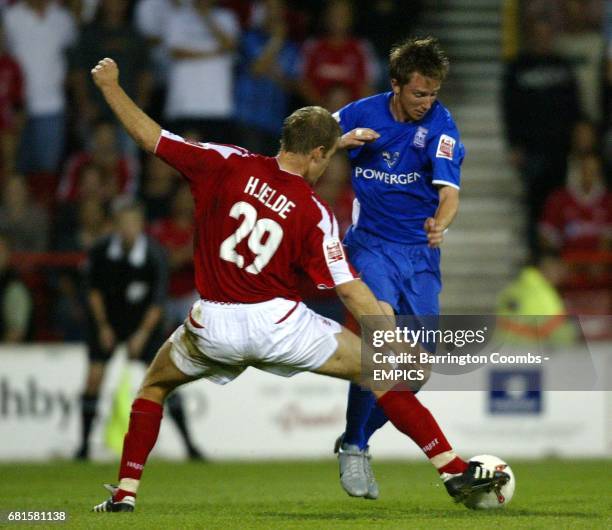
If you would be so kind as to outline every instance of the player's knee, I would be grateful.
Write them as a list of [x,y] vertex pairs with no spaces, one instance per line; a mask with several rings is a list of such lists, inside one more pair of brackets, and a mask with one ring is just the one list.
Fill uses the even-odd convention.
[[162,384],[156,383],[148,383],[145,381],[140,388],[137,395],[137,398],[144,399],[155,402],[160,404],[164,403],[167,397],[171,391],[168,387]]
[[166,342],[160,349],[152,363],[148,369],[138,394],[142,398],[151,400],[159,403],[163,403],[169,394],[179,386],[194,379],[185,375],[176,368],[170,358],[171,343]]
[[164,377],[162,372],[158,370],[152,365],[148,370],[141,386],[138,392],[138,397],[158,402],[163,402],[172,389]]

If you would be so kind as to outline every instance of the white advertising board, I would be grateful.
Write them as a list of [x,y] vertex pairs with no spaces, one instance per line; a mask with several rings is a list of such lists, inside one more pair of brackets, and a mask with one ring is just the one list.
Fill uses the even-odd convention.
[[[183,393],[194,438],[205,453],[216,459],[281,459],[330,457],[334,440],[343,430],[348,383],[310,374],[303,374],[287,379],[250,369],[226,387],[200,380],[185,387]],[[584,457],[612,455],[610,392],[598,391],[549,392],[527,399],[516,390],[509,392],[501,413],[491,413],[492,396],[487,392],[421,392],[418,397],[428,406],[459,453],[466,456],[489,452],[505,457],[579,456]],[[79,397],[84,383],[86,360],[84,348],[80,346],[48,346],[0,347],[0,461],[43,460],[54,458],[69,458],[77,448],[80,425]],[[110,411],[113,391],[123,372],[125,358],[119,354],[108,367],[100,403],[100,418],[92,434],[92,454],[97,460],[117,457],[104,446],[104,427]],[[377,458],[423,458],[416,446],[388,424],[372,437],[372,450]],[[170,417],[166,412],[155,455],[169,458],[181,458],[185,453]],[[130,362],[134,390],[138,386],[144,369],[133,367]],[[527,406],[527,412],[511,412],[517,403]],[[609,352],[610,344],[601,344]]]

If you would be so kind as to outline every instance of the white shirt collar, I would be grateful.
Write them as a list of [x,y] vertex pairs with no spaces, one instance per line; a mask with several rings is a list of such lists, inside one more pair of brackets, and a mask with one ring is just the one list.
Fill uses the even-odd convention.
[[290,171],[282,167],[278,158],[279,157],[274,157],[280,170],[290,174],[295,175],[301,178],[304,178],[303,175]]
[[[137,239],[129,252],[128,260],[131,265],[135,267],[142,267],[146,261],[147,245],[147,237],[142,233]],[[107,251],[107,257],[113,261],[117,261],[123,258],[124,254],[124,250],[120,236],[116,234],[113,235]]]

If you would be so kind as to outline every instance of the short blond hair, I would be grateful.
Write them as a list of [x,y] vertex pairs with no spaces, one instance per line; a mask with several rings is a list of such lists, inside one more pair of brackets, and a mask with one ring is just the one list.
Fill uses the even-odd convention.
[[338,123],[328,110],[318,106],[311,106],[298,109],[285,119],[282,130],[281,139],[281,147],[283,151],[302,154],[307,154],[315,148],[322,146],[326,152],[333,148],[342,132]]

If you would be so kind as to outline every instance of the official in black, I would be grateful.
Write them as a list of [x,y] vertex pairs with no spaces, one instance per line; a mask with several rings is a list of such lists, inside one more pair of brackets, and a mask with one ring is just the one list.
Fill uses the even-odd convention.
[[[168,266],[163,249],[156,241],[145,234],[145,217],[142,205],[126,197],[121,197],[113,204],[114,232],[96,244],[90,251],[86,273],[89,321],[88,343],[89,365],[86,385],[82,399],[82,441],[76,457],[80,459],[87,459],[89,455],[89,437],[96,412],[99,393],[106,365],[119,344],[125,343],[130,359],[139,359],[149,364],[165,339],[163,312],[167,289]],[[190,458],[202,458],[190,439],[179,394],[174,394],[169,405],[169,410],[183,438]]]

